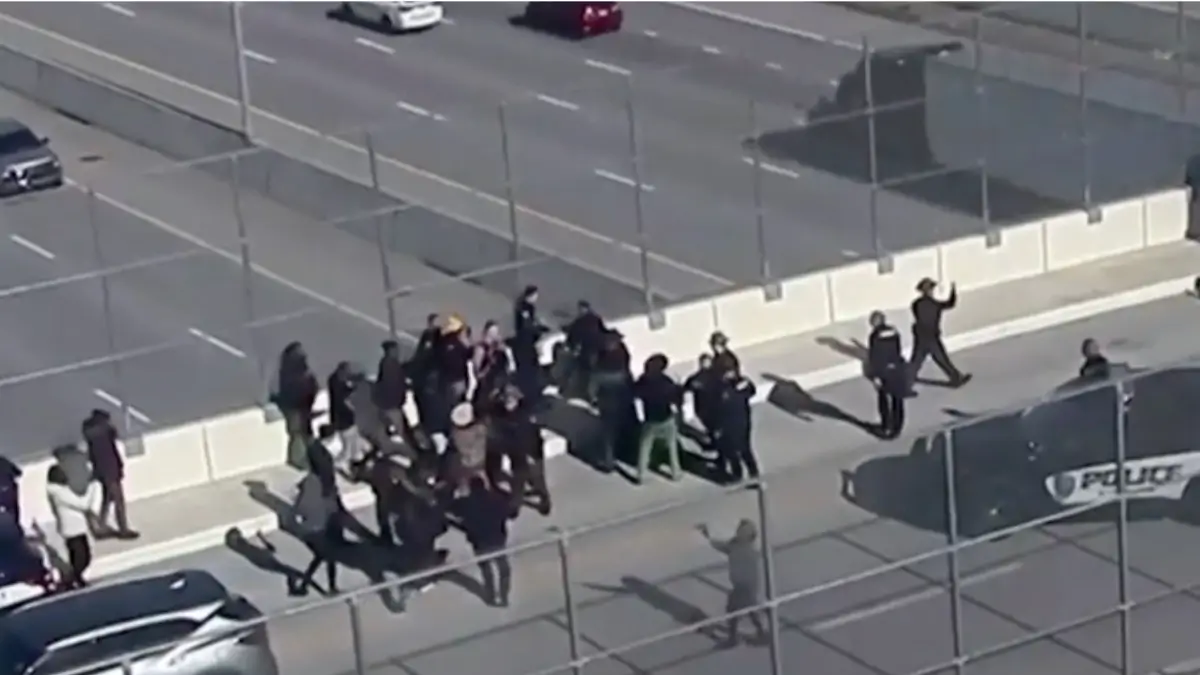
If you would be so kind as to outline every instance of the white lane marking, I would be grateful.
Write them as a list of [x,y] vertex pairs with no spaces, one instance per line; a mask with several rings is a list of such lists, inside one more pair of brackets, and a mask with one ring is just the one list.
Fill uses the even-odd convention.
[[537,94],[536,97],[539,101],[564,109],[572,111],[577,111],[581,108],[576,104],[544,94]]
[[774,62],[769,62],[765,64],[767,68],[773,70],[778,71],[782,71],[783,69],[782,65],[778,63]]
[[712,55],[717,55],[721,54],[720,48],[713,46],[706,45],[702,47],[702,52]]
[[388,46],[363,37],[359,37],[354,40],[359,45],[387,54],[394,54],[395,50]]
[[615,74],[624,76],[628,76],[632,74],[630,70],[616,65],[601,61],[589,59],[585,61],[588,66]]
[[[784,177],[792,179],[796,179],[800,178],[799,174],[786,168],[766,162],[759,161],[758,165],[763,171],[775,174]],[[750,157],[743,157],[743,162],[754,167],[756,161]]]
[[245,359],[247,355],[241,350],[218,338],[195,327],[190,327],[188,332],[195,337],[237,358]]
[[448,25],[452,26],[457,24],[454,19],[447,17],[443,17],[441,24]]
[[643,33],[646,37],[657,38],[659,34],[653,30],[644,30]]
[[396,102],[396,107],[411,114],[432,119],[436,121],[445,121],[446,117],[442,115],[432,112],[422,107],[401,100]]
[[[90,56],[106,61],[195,93],[225,106],[229,110],[236,110],[239,104],[236,99],[210,90],[194,83],[162,72],[148,66],[0,12],[0,21],[68,46]],[[388,156],[380,156],[382,161],[411,174],[478,198],[497,206],[509,205],[506,199],[447,177]],[[517,204],[517,211],[543,220],[549,224],[590,240],[604,243],[629,253],[639,253],[639,246],[604,235],[577,224],[523,204]],[[262,108],[253,108],[255,115],[308,136],[360,154],[365,153],[364,148],[349,141],[326,135],[302,124]],[[735,281],[659,253],[650,253],[651,260],[726,287],[735,287]],[[597,274],[626,283],[630,280],[601,267],[576,259],[572,261]],[[489,230],[489,226],[468,216],[439,207],[436,212],[461,220],[481,229]],[[678,298],[660,288],[658,292],[669,299]],[[361,314],[347,308],[342,310],[357,317]],[[321,299],[308,290],[301,290],[312,298]],[[233,255],[221,250],[221,255]],[[335,306],[342,308],[337,303],[330,301]]]
[[677,1],[670,4],[703,14],[720,18],[732,22],[741,23],[782,33],[801,37],[818,42],[832,44],[837,46],[856,50],[861,48],[861,44],[823,35],[809,31],[749,17],[733,12],[698,3]]
[[132,10],[115,3],[110,2],[106,2],[101,4],[102,7],[110,11],[128,18],[136,18],[136,12]]
[[[940,587],[934,587],[846,613],[818,623],[810,627],[814,632],[825,632],[835,629],[937,597],[947,591]],[[972,585],[1010,574],[1019,570],[1023,566],[1019,560],[963,577],[960,581],[960,586]]]
[[124,404],[119,398],[103,389],[93,389],[93,393],[99,398],[119,409],[127,409],[130,416],[145,424],[151,424],[152,420],[142,412],[133,406]]
[[862,257],[862,255],[856,251],[849,249],[842,249],[840,252],[842,256],[851,259],[856,259]]
[[12,242],[48,260],[54,260],[57,256],[50,251],[19,235],[14,234],[9,237]]
[[[597,176],[616,183],[630,187],[636,187],[637,183],[633,179],[602,169],[597,169],[593,171]],[[641,187],[643,191],[648,192],[654,191],[655,187],[651,185],[643,183]]]
[[247,49],[242,52],[247,58],[268,64],[273,64],[277,63],[276,59],[261,53]]

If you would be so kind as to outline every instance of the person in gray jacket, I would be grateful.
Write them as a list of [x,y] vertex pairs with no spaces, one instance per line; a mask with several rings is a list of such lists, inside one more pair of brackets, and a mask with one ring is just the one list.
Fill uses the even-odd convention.
[[[748,519],[741,519],[733,537],[728,540],[720,540],[713,537],[705,524],[698,527],[700,531],[714,548],[727,557],[730,588],[727,598],[726,613],[738,612],[761,604],[761,578],[762,558],[757,546],[757,528],[754,522]],[[736,646],[740,639],[738,628],[740,615],[728,619],[726,647]],[[756,630],[758,642],[765,642],[768,636],[760,612],[754,612],[747,615]]]

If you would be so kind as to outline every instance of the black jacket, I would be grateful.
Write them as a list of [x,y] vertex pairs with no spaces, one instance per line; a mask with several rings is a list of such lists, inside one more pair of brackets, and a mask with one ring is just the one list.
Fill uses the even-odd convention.
[[869,377],[875,379],[882,378],[901,366],[905,363],[903,355],[901,338],[899,332],[893,327],[887,324],[883,324],[872,329],[868,339],[867,369]]
[[408,379],[404,364],[397,358],[385,356],[379,360],[375,385],[375,403],[382,410],[393,410],[402,408],[407,397],[408,391]]
[[480,492],[473,492],[461,500],[458,506],[467,540],[476,552],[487,551],[503,548],[507,544],[508,530],[508,517],[511,512],[509,500],[499,492],[492,490],[485,490]]
[[329,400],[329,406],[330,424],[338,431],[345,431],[355,425],[355,414],[348,401],[354,388],[353,382],[343,373],[335,371],[327,380],[327,389]]

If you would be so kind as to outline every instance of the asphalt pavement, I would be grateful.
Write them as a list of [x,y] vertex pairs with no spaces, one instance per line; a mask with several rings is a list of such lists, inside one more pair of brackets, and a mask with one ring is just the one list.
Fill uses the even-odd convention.
[[[329,133],[371,124],[377,146],[387,154],[490,194],[505,195],[498,103],[505,100],[513,190],[521,203],[606,239],[635,244],[645,238],[659,255],[655,262],[683,277],[675,287],[684,295],[759,278],[754,179],[746,141],[766,131],[796,128],[856,62],[857,52],[833,43],[798,39],[660,4],[628,6],[625,31],[576,44],[509,24],[520,3],[456,3],[447,8],[451,23],[420,34],[390,37],[324,17],[324,5],[275,3],[243,7],[251,95],[256,106]],[[891,191],[877,192],[878,232],[871,231],[871,191],[860,183],[800,165],[772,160],[759,172],[768,253],[774,274],[792,275],[875,254],[875,241],[893,251],[983,230],[981,221]],[[197,3],[126,6],[96,3],[68,12],[32,3],[7,5],[10,15],[225,95],[237,96],[228,8]],[[627,102],[632,94],[637,141],[631,139]],[[636,177],[644,187],[639,206],[634,186]],[[631,148],[636,144],[641,163],[635,171]],[[641,208],[644,233],[638,231],[637,208]],[[361,133],[344,135],[361,143]]]
[[[0,331],[0,424],[5,429],[4,453],[14,459],[37,456],[57,443],[78,441],[78,423],[92,408],[129,409],[132,431],[147,431],[181,424],[260,403],[277,354],[289,340],[306,344],[314,369],[322,379],[340,359],[352,359],[372,368],[388,326],[378,250],[347,231],[313,221],[251,194],[240,200],[253,269],[245,270],[230,188],[200,170],[163,171],[169,160],[1,92],[0,110],[21,119],[46,136],[61,157],[73,186],[9,199],[0,204],[0,311],[6,319]],[[418,289],[393,305],[402,339],[410,339],[431,311],[458,311],[474,322],[505,315],[509,302],[499,295],[451,279],[407,257],[388,255],[394,286]],[[79,183],[93,184],[98,197],[91,199]]]
[[[824,586],[781,608],[783,668],[836,674],[932,672],[955,654],[945,558],[935,552],[947,543],[944,532],[913,515],[913,504],[922,500],[906,457],[915,435],[887,445],[870,440],[851,420],[872,414],[872,391],[857,380],[812,391],[825,413],[795,411],[783,396],[756,408],[758,452],[771,476],[767,495],[777,594]],[[1116,524],[1097,513],[965,549],[958,558],[963,601],[959,619],[962,651],[977,657],[964,667],[970,673],[1052,672],[1076,675],[1120,672],[1118,619],[1110,611],[1119,603]],[[720,558],[696,531],[697,524],[709,524],[716,535],[727,536],[739,518],[755,515],[755,494],[742,491],[632,522],[571,536],[568,545],[581,655],[593,654],[721,614],[728,585]],[[446,671],[516,675],[552,668],[570,658],[556,548],[544,546],[517,556],[514,606],[507,610],[484,609],[475,595],[474,568],[412,600],[406,613],[367,596],[359,604],[365,664],[372,673]],[[962,391],[923,387],[910,408],[912,426],[927,428],[1037,398],[1074,375],[1080,341],[1096,336],[1112,358],[1139,366],[1158,365],[1197,355],[1191,336],[1200,328],[1200,309],[1193,298],[1177,298],[1127,309],[955,354],[956,360],[977,379]],[[1181,590],[1199,582],[1200,553],[1193,527],[1169,520],[1136,521],[1128,527],[1131,672],[1146,673],[1196,656],[1193,626],[1200,615],[1200,600]],[[517,521],[515,541],[534,542],[551,526],[570,529],[673,499],[716,491],[698,480],[636,488],[563,457],[549,467],[559,506],[550,520],[527,514]],[[760,645],[721,651],[712,632],[695,631],[586,666],[604,673],[768,673],[768,651]],[[347,603],[281,618],[271,624],[272,642],[285,671],[304,675],[354,672]],[[278,564],[304,565],[304,549],[286,534],[271,535],[276,556],[219,548],[159,563],[151,568],[204,567],[270,612],[299,606],[284,594]],[[383,559],[354,556],[351,564],[367,571],[343,572],[343,590],[390,575]],[[464,555],[462,543],[452,534],[454,555]],[[1044,632],[1055,634],[1031,641],[1024,639]]]

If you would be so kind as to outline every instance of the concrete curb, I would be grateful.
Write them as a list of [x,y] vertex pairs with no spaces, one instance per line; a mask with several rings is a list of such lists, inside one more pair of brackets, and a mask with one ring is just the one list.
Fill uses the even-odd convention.
[[[1187,276],[1103,297],[1071,304],[1066,306],[947,337],[947,345],[954,350],[967,349],[1069,323],[1087,318],[1186,293],[1192,288],[1194,277]],[[237,528],[245,533],[272,532],[280,528],[279,516],[272,512],[192,533],[185,536],[97,558],[92,573],[99,576],[125,572],[141,566],[223,545],[229,528]],[[809,390],[861,377],[862,367],[860,362],[848,360],[839,365],[790,377],[800,386]],[[357,487],[344,493],[343,500],[348,509],[354,510],[371,506],[374,502],[370,489]],[[770,388],[768,383],[760,383],[758,402],[766,401]],[[566,446],[555,446],[547,456],[554,457],[565,453]]]

